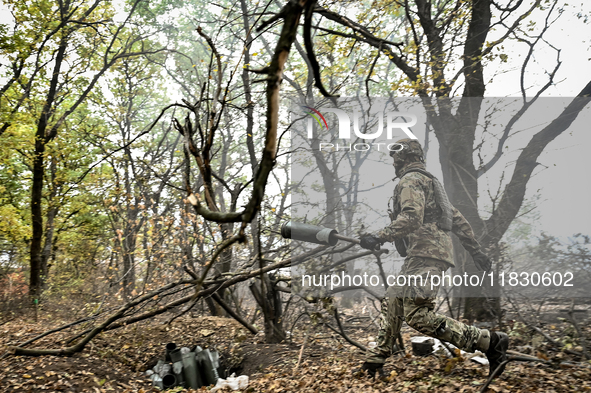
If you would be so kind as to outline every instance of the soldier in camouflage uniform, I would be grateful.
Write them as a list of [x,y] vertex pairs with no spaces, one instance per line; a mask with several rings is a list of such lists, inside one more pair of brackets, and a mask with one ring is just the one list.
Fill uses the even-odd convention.
[[439,275],[454,266],[451,233],[457,236],[466,250],[471,254],[476,265],[483,270],[490,270],[491,260],[482,252],[469,224],[459,211],[450,204],[440,182],[425,169],[422,148],[417,140],[403,139],[398,144],[399,150],[392,152],[396,174],[400,180],[394,191],[392,221],[390,225],[375,234],[361,236],[361,247],[373,250],[379,243],[394,242],[399,253],[406,258],[400,274],[407,277],[411,275],[424,277],[423,283],[411,280],[405,287],[390,286],[381,304],[381,320],[376,347],[371,350],[361,370],[367,370],[372,377],[377,371],[382,376],[384,362],[392,353],[403,322],[424,334],[450,343],[468,352],[479,350],[485,353],[489,360],[491,374],[505,359],[509,341],[506,334],[476,328],[434,312],[435,300],[439,287],[432,287],[425,277]]

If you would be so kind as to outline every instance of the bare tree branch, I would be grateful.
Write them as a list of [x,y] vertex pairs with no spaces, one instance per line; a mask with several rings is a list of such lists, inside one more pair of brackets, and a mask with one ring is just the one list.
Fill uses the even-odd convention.
[[590,103],[591,91],[591,83],[590,81],[556,119],[543,129],[534,135],[517,159],[511,180],[505,188],[497,209],[485,223],[488,232],[482,242],[486,245],[490,245],[499,241],[509,226],[513,219],[518,213],[523,201],[528,181],[538,164],[536,160],[548,144],[569,127],[576,118],[582,109]]

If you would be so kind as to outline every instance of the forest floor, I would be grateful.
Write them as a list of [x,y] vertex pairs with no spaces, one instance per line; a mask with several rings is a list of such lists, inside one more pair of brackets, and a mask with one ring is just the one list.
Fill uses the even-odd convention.
[[[0,357],[0,387],[0,392],[155,392],[144,372],[163,356],[165,343],[173,342],[180,346],[215,347],[222,355],[223,364],[237,375],[250,375],[248,392],[478,392],[486,381],[489,368],[462,357],[447,358],[443,354],[415,357],[410,349],[410,337],[420,335],[408,327],[404,328],[403,337],[408,354],[389,359],[385,367],[389,377],[387,382],[353,377],[350,371],[363,362],[363,353],[326,328],[308,326],[308,338],[304,341],[305,327],[299,330],[292,343],[278,344],[265,344],[261,335],[254,336],[233,319],[184,315],[167,325],[156,319],[136,324],[99,335],[82,352],[70,357],[17,357],[5,354],[7,345],[23,342],[63,322],[44,315],[36,323],[23,318],[0,325]],[[511,362],[502,376],[490,384],[488,392],[578,392],[591,391],[591,363],[565,353],[550,345],[522,324],[515,323],[506,328],[512,339],[511,348],[551,361],[551,363]],[[376,330],[368,320],[347,323],[347,330],[353,338],[366,345]],[[64,347],[64,341],[72,336],[72,332],[64,331],[42,339],[27,347],[51,348]],[[570,324],[546,325],[546,333],[558,339],[565,336]],[[587,338],[591,337],[590,323],[582,323]],[[568,348],[579,349],[575,340]]]

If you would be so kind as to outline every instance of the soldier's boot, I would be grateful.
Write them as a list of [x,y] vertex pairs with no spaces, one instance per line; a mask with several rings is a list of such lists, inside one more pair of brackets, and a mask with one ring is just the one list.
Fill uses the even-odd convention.
[[361,367],[355,368],[352,372],[353,376],[359,377],[365,374],[366,375],[371,378],[376,378],[383,381],[389,376],[385,373],[383,369],[383,363],[374,363],[364,362]]
[[[491,333],[490,344],[488,349],[485,354],[489,362],[489,377],[498,367],[501,363],[507,360],[507,351],[509,344],[509,338],[506,333],[498,332]],[[503,372],[505,368],[504,364],[499,371],[496,376],[500,376]]]

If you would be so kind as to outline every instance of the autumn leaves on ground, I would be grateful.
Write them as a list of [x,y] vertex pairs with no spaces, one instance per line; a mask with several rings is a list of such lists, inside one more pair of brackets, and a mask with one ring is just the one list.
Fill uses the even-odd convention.
[[[83,392],[147,392],[153,389],[143,373],[164,355],[164,345],[171,341],[183,346],[200,345],[204,347],[215,347],[222,355],[222,365],[231,372],[247,375],[251,378],[246,392],[458,392],[479,392],[486,381],[487,368],[460,356],[450,358],[441,353],[423,357],[413,356],[409,337],[419,335],[407,327],[402,331],[407,354],[389,359],[385,368],[390,380],[384,382],[352,377],[351,370],[362,362],[363,354],[325,327],[308,323],[296,328],[293,337],[283,344],[265,344],[261,335],[254,336],[233,319],[188,314],[167,324],[168,318],[154,319],[102,334],[92,341],[83,352],[70,357],[15,357],[5,352],[6,346],[21,343],[63,322],[42,311],[35,322],[32,315],[24,315],[0,326],[0,343],[4,354],[0,362],[0,391],[5,392],[40,392],[44,391]],[[512,348],[551,362],[511,362],[502,377],[490,384],[488,392],[571,392],[591,391],[591,364],[559,350],[519,322],[511,322],[505,327],[512,339]],[[355,340],[366,344],[376,332],[375,325],[358,310],[351,310],[342,316],[347,330]],[[558,320],[556,324],[546,326],[547,334],[566,344],[564,348],[580,349],[569,324]],[[36,342],[35,347],[60,347],[74,332],[65,330]],[[589,323],[580,323],[587,338],[591,337]],[[184,391],[176,387],[175,392]]]

